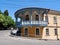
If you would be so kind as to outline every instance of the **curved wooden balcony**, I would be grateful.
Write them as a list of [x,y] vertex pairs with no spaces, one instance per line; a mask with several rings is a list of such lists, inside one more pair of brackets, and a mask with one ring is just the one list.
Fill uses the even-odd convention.
[[48,24],[48,22],[46,21],[24,21],[20,22],[17,22],[17,27],[26,26],[47,26]]

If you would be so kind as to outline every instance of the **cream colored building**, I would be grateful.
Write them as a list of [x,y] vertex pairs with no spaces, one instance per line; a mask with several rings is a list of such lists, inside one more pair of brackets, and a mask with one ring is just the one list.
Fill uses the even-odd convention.
[[[43,39],[60,39],[60,12],[59,11],[51,10],[47,13],[48,19],[48,23],[47,27],[44,27],[43,31],[44,29],[43,34],[42,40]],[[46,35],[47,31],[46,33],[46,29],[50,30],[48,31],[48,35]]]
[[[20,34],[21,36],[32,37],[36,37],[42,39],[60,39],[60,11],[57,11],[43,8],[39,8],[33,7],[34,8],[30,7],[32,8],[24,8],[19,10],[15,12],[16,24],[16,25],[19,29],[20,30]],[[20,19],[20,20],[19,21],[19,19]]]

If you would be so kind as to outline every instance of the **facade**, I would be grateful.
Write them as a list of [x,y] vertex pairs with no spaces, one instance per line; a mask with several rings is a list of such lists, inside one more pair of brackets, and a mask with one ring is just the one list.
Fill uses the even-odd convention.
[[60,12],[58,11],[48,9],[42,8],[31,7],[29,8],[24,8],[16,11],[15,14],[16,22],[16,26],[19,28],[20,32],[21,37],[22,36],[29,37],[33,37],[43,39],[60,39]]

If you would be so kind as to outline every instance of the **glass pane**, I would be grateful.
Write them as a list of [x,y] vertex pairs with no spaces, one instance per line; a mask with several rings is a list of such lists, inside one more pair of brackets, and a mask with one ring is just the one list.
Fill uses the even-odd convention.
[[54,24],[58,23],[57,22],[57,18],[55,16],[54,18]]
[[29,20],[29,15],[26,15],[26,20]]
[[49,29],[46,29],[46,35],[49,35]]
[[39,16],[37,14],[35,18],[37,20],[39,20]]
[[25,36],[28,36],[28,28],[25,28]]
[[57,29],[54,29],[55,33],[56,36],[57,34]]
[[37,27],[36,31],[36,35],[39,35],[39,29]]
[[17,21],[20,22],[20,18],[18,18]]

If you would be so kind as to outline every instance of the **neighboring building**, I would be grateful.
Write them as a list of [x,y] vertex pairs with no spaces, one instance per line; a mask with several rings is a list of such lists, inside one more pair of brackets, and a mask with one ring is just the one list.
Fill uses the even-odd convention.
[[42,39],[60,39],[60,12],[58,11],[48,9],[42,8],[30,7],[32,8],[24,8],[19,10],[15,12],[16,24],[16,25],[19,29],[21,33],[20,32],[21,36],[23,36],[34,37]]

